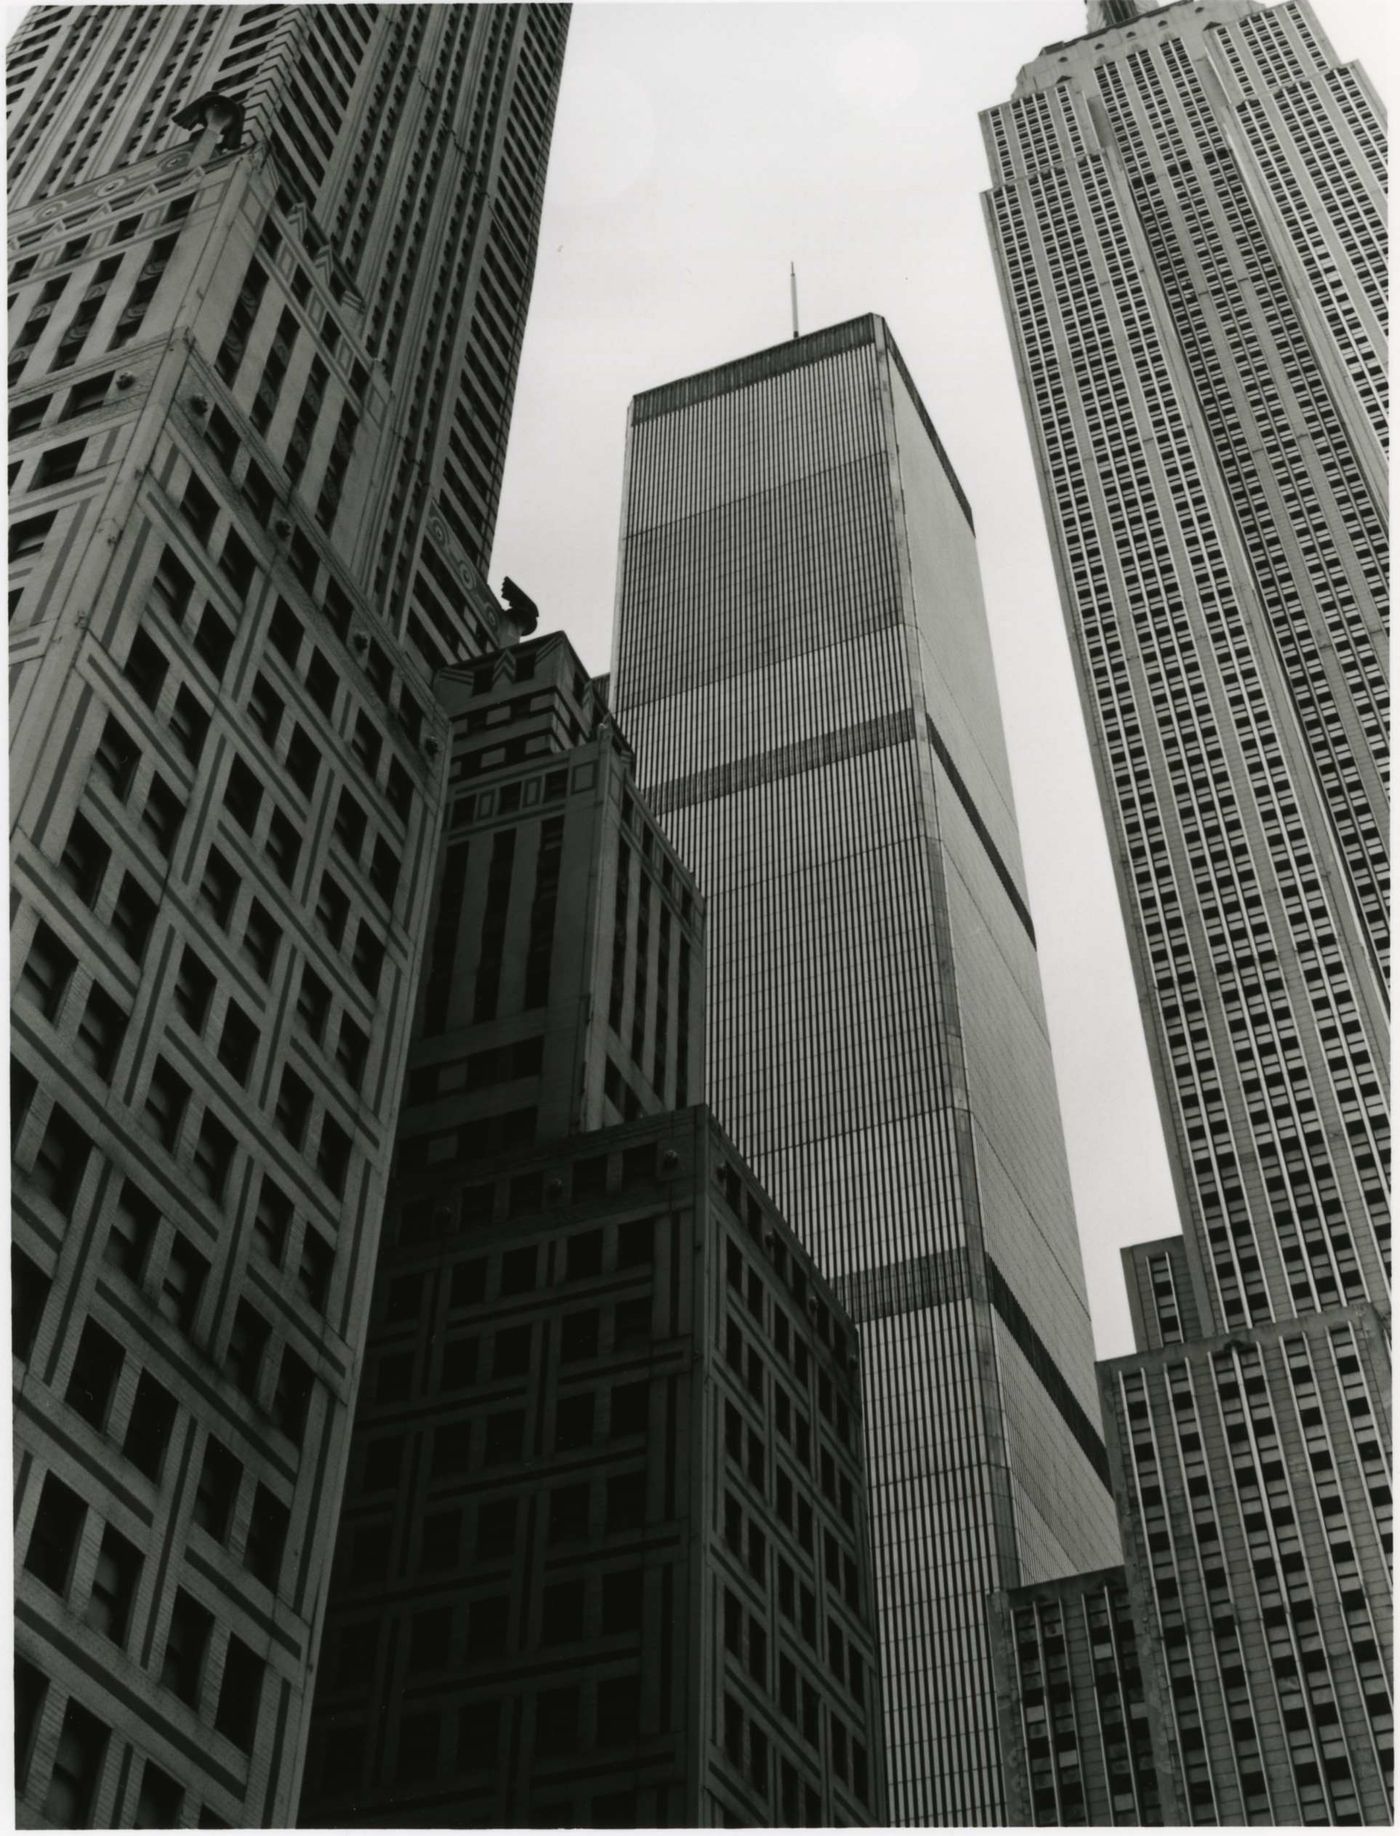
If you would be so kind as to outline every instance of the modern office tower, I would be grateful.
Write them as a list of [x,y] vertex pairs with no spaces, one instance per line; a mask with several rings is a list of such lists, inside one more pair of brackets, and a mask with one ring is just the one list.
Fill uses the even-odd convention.
[[681,1074],[698,1076],[702,1011],[702,903],[631,786],[628,756],[564,639],[552,636],[449,676],[455,801],[438,867],[430,966],[423,985],[334,1580],[302,1820],[311,1823],[474,1826],[859,1824],[882,1822],[885,1810],[855,1335],[839,1304],[704,1108],[675,1110]]
[[1385,486],[1383,125],[1363,74],[1337,63],[1306,4],[1211,0],[1147,11],[1130,0],[1091,5],[1088,36],[1048,48],[1021,72],[1012,101],[984,115],[994,181],[987,208],[1186,1232],[1180,1245],[1150,1244],[1128,1256],[1139,1352],[1100,1371],[1138,1644],[1162,1650],[1182,1800],[1191,1822],[1388,1822],[1391,1765],[1387,1318],[1384,673]]
[[1154,1646],[1140,1652],[1124,1567],[1117,1567],[1025,1587],[998,1597],[992,1621],[999,1696],[1007,1754],[1007,1822],[1012,1825],[1173,1825],[1187,1822],[1177,1791],[1173,1752],[1166,1739],[1165,1678],[1142,1674],[1144,1657],[1150,1669],[1157,1655]]
[[634,798],[631,753],[565,638],[556,633],[439,676],[437,693],[452,722],[449,800],[395,1162],[400,1172],[421,1170],[684,1106],[702,1092],[703,915],[691,879]]
[[707,1072],[710,1100],[860,1327],[893,1819],[901,1823],[1004,1821],[985,1603],[988,1591],[1118,1559],[1093,1377],[1090,1331],[969,509],[884,321],[870,315],[639,396],[631,408],[612,703],[636,748],[643,791],[707,897],[710,958]]
[[18,1786],[21,1823],[283,1825],[295,1808],[318,1633],[429,893],[447,759],[430,673],[515,635],[475,569],[488,543],[566,16],[559,10],[406,7],[40,9],[11,41],[10,581]]

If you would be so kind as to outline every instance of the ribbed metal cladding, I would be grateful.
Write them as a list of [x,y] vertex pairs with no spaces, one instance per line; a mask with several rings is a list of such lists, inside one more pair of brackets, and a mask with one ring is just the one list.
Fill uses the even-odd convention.
[[1111,1503],[1103,1483],[1090,1334],[969,512],[961,490],[882,320],[868,316],[649,393],[633,404],[612,696],[666,830],[707,896],[710,924],[709,1097],[861,1324],[893,1820],[902,1823],[996,1823],[1005,1817],[984,1605],[988,1590],[1116,1559]]

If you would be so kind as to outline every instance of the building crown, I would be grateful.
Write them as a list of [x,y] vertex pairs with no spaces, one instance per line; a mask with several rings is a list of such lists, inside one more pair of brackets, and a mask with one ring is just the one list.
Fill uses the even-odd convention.
[[1091,33],[1129,24],[1147,12],[1155,10],[1155,6],[1146,0],[1087,0],[1087,30]]

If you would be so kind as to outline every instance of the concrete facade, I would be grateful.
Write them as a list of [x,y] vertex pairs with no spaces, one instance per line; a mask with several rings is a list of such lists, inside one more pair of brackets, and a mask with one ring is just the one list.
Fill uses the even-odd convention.
[[[447,776],[447,721],[431,695],[432,672],[518,635],[483,582],[567,14],[403,8],[140,8],[33,12],[10,42],[10,590],[18,1809],[22,1824],[285,1825],[297,1801],[314,1658],[341,1485]],[[486,483],[456,485],[448,461],[470,420]],[[473,148],[482,184],[462,187],[455,162]]]

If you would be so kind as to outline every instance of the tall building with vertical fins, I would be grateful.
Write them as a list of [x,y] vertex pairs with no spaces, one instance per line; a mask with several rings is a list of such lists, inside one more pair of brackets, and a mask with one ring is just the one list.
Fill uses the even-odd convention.
[[892,1816],[897,1823],[1000,1823],[1004,1810],[985,1609],[987,1590],[1116,1562],[1118,1554],[1093,1378],[1090,1328],[968,503],[883,319],[869,315],[638,396],[631,407],[612,698],[638,754],[639,783],[709,902],[710,978],[707,1061],[711,1102],[860,1326]]
[[567,25],[566,7],[346,6],[37,8],[9,44],[10,604],[18,1818],[27,1825],[286,1825],[296,1807],[310,1693],[442,805],[448,723],[431,694],[433,673],[514,640],[518,627],[484,585]]
[[[1388,1822],[1391,1777],[1388,1301],[1386,473],[1384,123],[1360,68],[1339,64],[1305,1],[1210,0],[1150,9],[1130,0],[1091,0],[1087,35],[1048,47],[1021,71],[1012,101],[983,115],[994,185],[985,202],[1115,866],[1185,1234],[1126,1255],[1139,1352],[1101,1367],[1104,1412],[1144,1677],[1169,1727],[1177,1800],[1190,1822]],[[1081,1821],[1102,1753],[1047,1723],[1045,1620],[1036,1602],[1012,1597],[1022,1675],[1033,1680],[1009,1726],[1034,1821]]]

